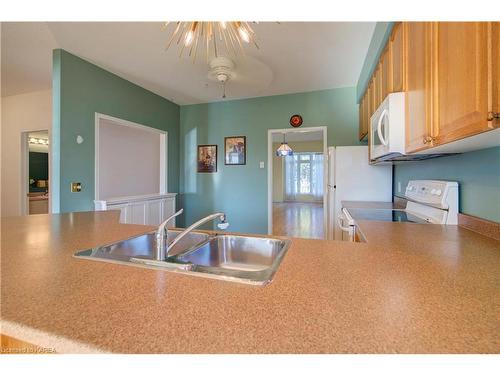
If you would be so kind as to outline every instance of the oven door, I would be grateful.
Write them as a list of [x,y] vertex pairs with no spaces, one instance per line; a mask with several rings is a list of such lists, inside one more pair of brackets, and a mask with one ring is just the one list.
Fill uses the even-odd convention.
[[370,159],[374,160],[390,153],[389,134],[389,109],[388,102],[386,99],[372,116],[370,122]]
[[337,224],[341,231],[341,240],[346,241],[355,242],[355,223],[354,221],[345,208],[343,208],[337,219]]

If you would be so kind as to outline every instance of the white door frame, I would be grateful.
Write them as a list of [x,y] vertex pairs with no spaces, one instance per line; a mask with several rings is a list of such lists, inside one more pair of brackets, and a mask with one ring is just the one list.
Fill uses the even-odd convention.
[[95,200],[99,200],[99,128],[101,120],[108,120],[124,126],[136,128],[160,134],[160,153],[162,157],[160,159],[160,171],[159,169],[160,179],[159,194],[164,194],[167,192],[168,182],[168,137],[168,132],[158,129],[122,119],[96,112],[95,113],[95,182],[94,191]]
[[323,203],[324,223],[323,236],[326,240],[327,228],[327,194],[328,172],[327,128],[326,126],[325,126],[320,126],[316,127],[295,128],[275,129],[269,129],[268,132],[268,207],[268,234],[271,235],[273,230],[272,217],[273,210],[272,207],[273,185],[273,156],[275,151],[273,148],[272,135],[275,133],[283,134],[284,133],[302,133],[318,131],[322,131],[323,135],[323,147],[324,163],[323,168],[324,172],[323,176],[323,192],[324,190]]
[[51,156],[52,150],[51,129],[35,129],[31,130],[21,130],[20,134],[21,142],[21,174],[20,195],[21,193],[20,212],[20,216],[29,215],[29,205],[28,203],[29,199],[27,195],[29,191],[27,183],[29,176],[29,146],[28,142],[29,138],[29,133],[47,131],[49,140],[48,151],[48,173],[49,183],[48,214],[52,213],[52,199],[50,193],[52,181],[52,161]]

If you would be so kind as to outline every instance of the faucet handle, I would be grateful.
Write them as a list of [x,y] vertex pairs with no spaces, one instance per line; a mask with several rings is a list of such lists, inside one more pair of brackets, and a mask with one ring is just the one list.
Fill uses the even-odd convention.
[[221,221],[217,226],[219,229],[224,230],[228,228],[229,227],[229,223],[226,220],[226,215],[221,215],[220,217],[220,221]]

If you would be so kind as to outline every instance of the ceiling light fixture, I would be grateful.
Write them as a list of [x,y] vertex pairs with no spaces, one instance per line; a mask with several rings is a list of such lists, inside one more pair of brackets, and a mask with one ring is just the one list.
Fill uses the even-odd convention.
[[285,133],[283,133],[283,141],[280,145],[276,151],[276,156],[283,157],[293,155],[293,151],[291,148],[287,143],[285,139]]
[[180,45],[180,52],[179,57],[182,57],[184,50],[188,50],[188,55],[195,62],[199,46],[205,50],[207,61],[213,56],[218,57],[225,54],[226,55],[233,54],[237,56],[239,52],[243,52],[243,45],[253,43],[257,49],[259,48],[255,40],[255,34],[248,22],[235,21],[231,22],[165,22],[164,29],[173,24],[173,31],[166,47],[167,51],[175,40],[175,44]]
[[234,79],[236,75],[234,72],[235,65],[233,61],[226,57],[221,56],[212,59],[209,64],[210,70],[209,68],[208,78],[221,84],[222,88],[222,99],[226,98],[226,85],[229,80]]
[[49,140],[44,138],[40,138],[30,137],[29,139],[29,143],[32,144],[48,145],[49,144]]

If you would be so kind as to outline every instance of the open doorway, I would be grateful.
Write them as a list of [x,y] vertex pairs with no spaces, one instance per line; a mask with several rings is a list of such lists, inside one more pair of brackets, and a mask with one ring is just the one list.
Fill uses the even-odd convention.
[[22,212],[28,215],[49,213],[49,134],[48,130],[42,130],[40,131],[31,131],[22,133],[23,156],[23,179],[22,184],[23,188],[22,195]]
[[[326,204],[327,154],[326,126],[300,129],[277,129],[269,130],[268,139],[268,163],[269,167],[268,190],[268,228],[269,234],[284,236],[308,238],[325,238],[326,228],[326,212],[324,208]],[[292,155],[278,156],[276,150],[285,142],[292,151]]]

